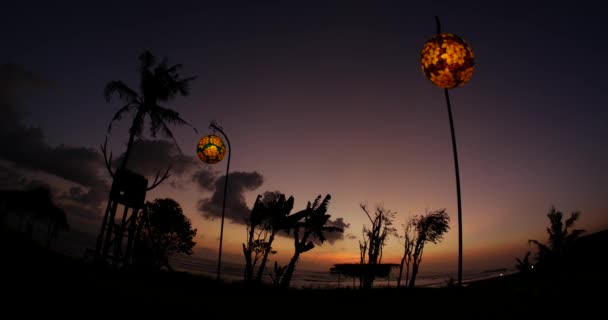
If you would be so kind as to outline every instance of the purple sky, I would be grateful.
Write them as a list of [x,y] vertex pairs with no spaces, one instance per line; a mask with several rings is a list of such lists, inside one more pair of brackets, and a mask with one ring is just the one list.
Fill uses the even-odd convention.
[[[231,171],[236,173],[234,190],[235,212],[251,207],[257,194],[278,190],[295,198],[295,211],[320,194],[332,194],[330,213],[350,225],[342,240],[318,248],[303,256],[303,262],[328,268],[334,262],[356,261],[362,225],[368,221],[358,204],[380,205],[397,212],[398,225],[411,215],[445,207],[452,218],[452,229],[441,244],[427,248],[424,268],[455,272],[457,251],[456,198],[450,133],[443,92],[422,75],[419,59],[422,46],[435,32],[434,15],[440,15],[443,31],[458,34],[471,45],[476,55],[476,68],[470,83],[450,91],[458,142],[462,186],[465,268],[510,267],[527,249],[527,238],[545,239],[546,214],[553,205],[566,214],[576,210],[583,212],[577,226],[592,231],[608,228],[608,174],[604,166],[608,163],[608,111],[605,100],[606,49],[598,4],[558,4],[554,1],[495,4],[429,1],[406,4],[396,0],[372,7],[315,5],[308,1],[287,5],[265,4],[210,7],[200,1],[181,6],[177,1],[103,4],[30,3],[26,1],[4,5],[0,22],[0,64],[14,64],[3,69],[1,84],[3,125],[0,160],[3,187],[23,186],[41,180],[54,187],[54,194],[67,205],[68,219],[83,229],[97,230],[107,191],[101,182],[107,180],[97,147],[104,140],[107,125],[120,103],[105,103],[102,93],[106,82],[119,79],[137,88],[137,56],[145,49],[184,65],[183,76],[196,75],[189,97],[179,98],[167,105],[199,129],[199,136],[187,127],[173,129],[184,155],[169,182],[148,195],[148,199],[171,197],[179,201],[199,231],[199,253],[214,259],[219,231],[218,220],[205,219],[199,210],[199,200],[213,199],[214,181],[225,173],[225,161],[210,167],[196,159],[196,144],[214,118],[223,126],[233,145]],[[149,143],[154,151],[141,149],[139,170],[150,178],[173,160],[175,150],[165,143]],[[238,260],[245,233],[243,225],[228,223],[224,235],[226,255]],[[115,155],[125,152],[128,118],[110,134],[110,144]],[[385,262],[395,262],[400,256],[399,240],[391,239],[385,251]],[[290,241],[277,244],[283,264],[293,251]]]

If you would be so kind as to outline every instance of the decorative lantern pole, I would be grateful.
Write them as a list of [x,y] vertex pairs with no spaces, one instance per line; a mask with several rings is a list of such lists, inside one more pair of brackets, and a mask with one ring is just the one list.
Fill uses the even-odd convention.
[[459,247],[458,270],[458,286],[462,286],[462,213],[460,179],[456,139],[448,89],[464,85],[471,78],[474,68],[474,55],[471,48],[464,40],[450,33],[441,33],[441,25],[438,17],[436,15],[437,34],[425,43],[421,56],[421,65],[423,73],[437,86],[443,88],[446,100],[451,132],[455,170],[457,193],[458,215],[458,239]]
[[221,138],[215,134],[216,129],[222,134],[226,140],[228,147],[228,158],[227,162],[223,197],[221,221],[220,236],[218,260],[217,273],[217,280],[220,280],[221,270],[222,248],[225,211],[228,180],[230,163],[231,147],[229,139],[221,127],[214,121],[212,121],[209,127],[214,130],[214,134],[208,135],[200,139],[197,148],[197,156],[203,161],[210,164],[214,164],[220,162],[223,158],[226,152],[226,148]]

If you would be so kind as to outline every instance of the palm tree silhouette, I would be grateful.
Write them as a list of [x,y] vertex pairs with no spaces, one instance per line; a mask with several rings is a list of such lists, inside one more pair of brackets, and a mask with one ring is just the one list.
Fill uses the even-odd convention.
[[159,105],[173,99],[178,95],[185,96],[189,95],[189,83],[197,77],[180,78],[178,71],[182,68],[182,64],[169,65],[166,57],[158,64],[155,56],[150,52],[146,50],[139,57],[140,89],[139,93],[121,81],[111,81],[107,83],[104,91],[105,101],[110,102],[113,95],[117,94],[122,101],[126,103],[114,115],[108,127],[108,133],[111,132],[113,122],[119,120],[128,113],[135,113],[133,121],[129,130],[129,139],[123,160],[119,168],[123,170],[126,168],[135,137],[141,137],[144,127],[144,121],[147,115],[150,120],[150,134],[154,138],[159,132],[166,137],[171,138],[181,155],[181,150],[167,124],[187,125],[193,128],[196,133],[198,131],[179,116],[178,112]]
[[[106,101],[110,102],[113,95],[117,94],[125,104],[116,112],[108,126],[108,135],[111,131],[112,124],[129,113],[135,113],[133,120],[129,129],[129,138],[126,151],[116,174],[111,168],[112,156],[110,152],[109,160],[106,154],[107,136],[105,144],[101,146],[106,166],[113,180],[106,211],[103,218],[101,230],[98,236],[96,248],[96,258],[107,258],[110,247],[114,247],[113,259],[115,263],[121,261],[128,264],[131,254],[138,212],[143,208],[146,192],[153,189],[169,177],[170,164],[163,176],[159,180],[159,172],[151,186],[147,186],[147,180],[142,176],[126,169],[132,149],[135,137],[141,138],[143,132],[146,115],[149,117],[151,137],[155,137],[159,132],[166,137],[171,139],[181,156],[182,152],[167,124],[188,125],[198,131],[179,116],[179,113],[160,105],[173,99],[178,95],[185,96],[189,95],[189,83],[196,77],[181,78],[178,72],[182,67],[181,63],[170,66],[166,57],[159,63],[153,54],[146,50],[139,57],[140,88],[139,93],[121,81],[111,81],[105,85],[104,94]],[[124,205],[122,223],[118,224],[114,221],[119,202]],[[126,253],[122,255],[122,237],[127,232],[127,238]],[[128,210],[133,211],[129,217]]]
[[573,229],[575,223],[578,219],[580,215],[580,212],[573,212],[569,218],[564,222],[562,223],[563,213],[552,207],[550,211],[547,215],[550,221],[550,226],[546,229],[549,236],[548,244],[543,244],[536,240],[529,240],[529,243],[537,245],[538,251],[538,263],[543,267],[554,267],[564,262],[577,239],[585,232],[583,229]]

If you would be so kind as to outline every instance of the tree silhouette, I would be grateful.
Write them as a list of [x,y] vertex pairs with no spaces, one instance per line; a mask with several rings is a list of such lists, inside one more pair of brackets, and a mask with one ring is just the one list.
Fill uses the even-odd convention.
[[[36,229],[36,222],[42,222],[46,227],[46,233],[44,240],[47,247],[50,247],[52,240],[57,237],[59,231],[70,229],[64,210],[56,206],[52,200],[51,191],[48,187],[42,186],[26,190],[0,190],[0,222],[4,228],[7,211],[18,217],[19,221],[18,231],[26,231],[31,238],[34,238],[34,232]],[[26,219],[26,230],[22,230],[24,221]]]
[[562,222],[563,214],[552,207],[547,216],[550,221],[550,226],[546,228],[549,235],[548,244],[543,244],[536,240],[529,240],[529,243],[535,244],[538,248],[537,259],[539,270],[548,271],[556,271],[561,268],[567,259],[571,249],[576,241],[585,231],[581,229],[572,229],[575,223],[580,216],[580,212],[573,212],[569,218],[564,223]]
[[168,198],[163,199],[156,199],[152,202],[147,202],[140,222],[142,229],[138,237],[135,251],[137,265],[152,266],[159,268],[165,266],[172,271],[168,258],[175,254],[181,254],[192,255],[192,249],[196,243],[194,240],[197,230],[192,228],[190,220],[184,215],[181,206],[175,200]]
[[284,194],[268,192],[263,196],[258,194],[247,224],[247,243],[242,244],[246,262],[245,269],[245,281],[254,280],[253,275],[258,261],[260,262],[255,279],[257,282],[261,282],[269,255],[277,252],[272,250],[272,244],[278,232],[285,229],[287,218],[293,207],[293,197],[286,199]]
[[[392,225],[396,212],[391,211],[382,207],[378,206],[373,214],[370,214],[366,204],[360,204],[360,206],[367,216],[372,224],[369,230],[364,224],[363,228],[364,240],[360,244],[361,263],[369,265],[368,266],[362,276],[362,288],[367,289],[372,287],[376,272],[376,266],[381,264],[382,254],[387,239],[391,234],[395,234],[396,230]],[[366,257],[366,250],[367,252],[367,260]]]
[[320,194],[311,205],[309,201],[306,209],[295,213],[287,217],[284,230],[289,233],[293,231],[294,239],[294,254],[290,260],[280,282],[280,287],[285,288],[289,287],[297,261],[302,253],[312,250],[316,246],[310,239],[314,238],[323,243],[325,240],[325,232],[343,232],[342,228],[326,225],[331,217],[327,212],[331,197],[328,193],[323,200]]
[[410,251],[411,255],[412,266],[411,277],[408,286],[410,288],[414,288],[416,279],[422,259],[424,247],[427,242],[436,243],[442,240],[443,236],[449,229],[449,217],[444,208],[427,214],[414,216],[411,221],[413,234],[410,238],[414,239],[414,246],[412,251]]
[[146,50],[139,57],[140,89],[139,93],[121,81],[111,81],[105,85],[104,94],[106,101],[110,102],[113,95],[117,94],[125,104],[114,115],[108,127],[108,133],[111,132],[113,122],[119,120],[129,113],[136,113],[129,129],[129,138],[126,151],[119,168],[125,170],[128,162],[135,136],[141,138],[144,127],[144,121],[147,115],[150,121],[150,133],[153,138],[159,133],[172,140],[180,153],[182,153],[167,124],[190,125],[180,117],[178,112],[159,105],[174,99],[178,94],[186,97],[189,93],[189,84],[195,77],[180,78],[178,71],[182,68],[182,64],[169,65],[166,57],[158,64],[155,56],[150,52]]
[[[112,171],[112,153],[107,158],[107,136],[105,143],[101,147],[106,166],[113,180],[100,232],[97,239],[95,254],[96,259],[106,259],[110,257],[109,250],[112,246],[115,250],[111,257],[114,264],[122,263],[124,265],[130,263],[133,240],[135,229],[141,229],[134,224],[139,220],[137,215],[144,206],[146,192],[153,189],[169,177],[170,164],[159,180],[159,171],[150,186],[144,177],[126,169],[134,143],[135,137],[141,138],[143,132],[146,115],[149,119],[151,136],[155,138],[158,132],[172,140],[181,155],[181,151],[167,124],[189,125],[177,112],[160,105],[173,99],[178,95],[185,96],[189,94],[189,84],[195,77],[180,78],[178,72],[182,65],[178,64],[170,66],[166,57],[158,64],[154,55],[146,50],[139,57],[140,88],[139,92],[131,88],[121,81],[111,81],[105,85],[104,94],[106,101],[110,102],[113,95],[117,95],[125,103],[114,115],[108,126],[108,133],[112,132],[112,124],[129,113],[135,114],[129,130],[129,138],[126,151],[117,171]],[[120,224],[115,221],[118,203],[125,206],[122,222]],[[126,250],[123,255],[122,238],[127,234]]]
[[529,251],[525,254],[523,259],[516,258],[517,263],[516,266],[520,273],[525,274],[525,273],[529,273],[533,267],[532,266],[529,260],[529,257],[531,253],[530,251]]
[[[258,271],[256,279],[259,283],[262,279],[266,264],[270,253],[273,253],[272,248],[272,244],[278,232],[286,228],[287,218],[293,208],[294,198],[290,196],[287,200],[284,194],[275,194],[273,199],[272,199],[266,203],[264,208],[267,217],[265,227],[269,234],[268,241],[264,243],[265,247],[263,252],[263,256]],[[278,267],[275,264],[275,275],[279,275],[283,273],[286,267],[282,267],[283,271],[279,273],[276,272]]]
[[399,265],[399,272],[397,282],[397,287],[399,287],[401,283],[402,278],[404,269],[405,269],[405,283],[407,284],[409,280],[410,273],[413,254],[414,246],[416,242],[416,235],[415,231],[414,220],[410,218],[405,224],[401,224],[404,232],[402,236],[404,249],[403,255]]

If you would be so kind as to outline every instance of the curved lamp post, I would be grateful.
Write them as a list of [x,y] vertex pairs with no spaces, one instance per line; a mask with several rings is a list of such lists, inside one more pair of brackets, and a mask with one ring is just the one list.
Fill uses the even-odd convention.
[[222,134],[226,140],[228,149],[228,156],[225,179],[223,200],[222,207],[220,237],[218,261],[217,272],[217,280],[220,280],[221,270],[222,246],[226,199],[228,182],[229,169],[230,163],[231,147],[229,139],[221,127],[214,121],[212,121],[209,126],[215,133],[213,134],[202,137],[199,141],[197,148],[197,156],[203,161],[209,164],[214,164],[220,162],[223,158],[226,152],[226,147],[221,138],[215,134],[216,129]]
[[426,77],[437,86],[444,89],[450,125],[454,158],[458,207],[458,236],[459,248],[458,271],[458,285],[462,287],[462,214],[460,180],[456,139],[448,89],[464,85],[471,77],[474,70],[474,55],[471,48],[464,40],[450,33],[441,33],[441,28],[439,19],[436,15],[437,34],[425,43],[421,55],[421,64],[422,70]]

